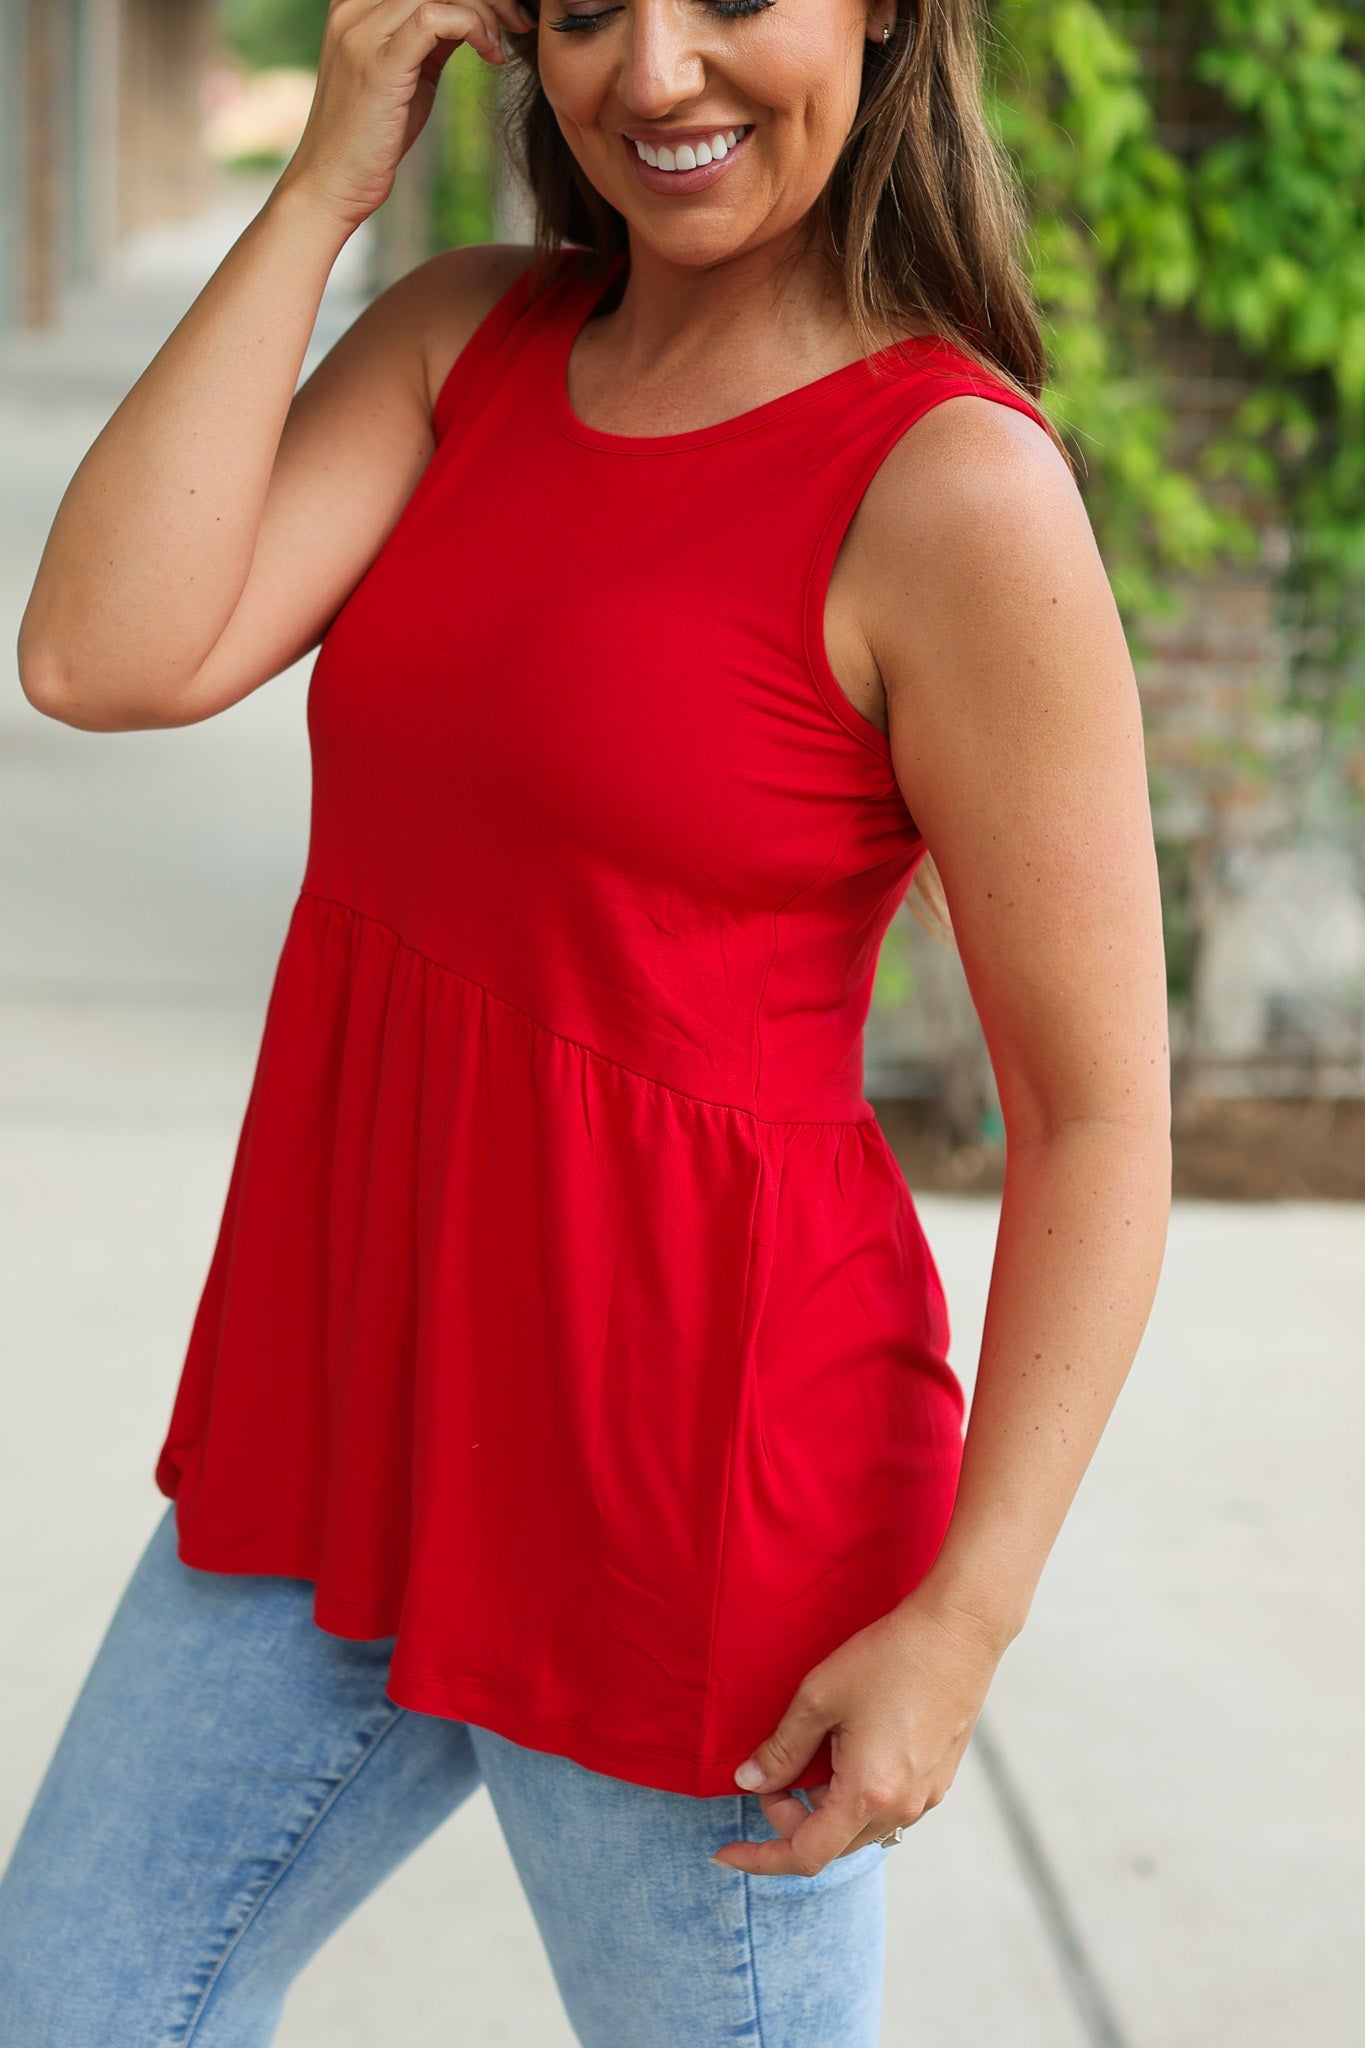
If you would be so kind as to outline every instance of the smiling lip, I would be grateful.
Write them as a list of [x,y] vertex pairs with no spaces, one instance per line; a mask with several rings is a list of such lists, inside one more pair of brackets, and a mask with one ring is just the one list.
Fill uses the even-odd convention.
[[637,138],[656,148],[660,146],[674,148],[686,141],[709,140],[710,136],[742,124],[719,124],[705,129],[623,132],[623,145],[641,183],[652,192],[675,196],[685,196],[707,188],[725,175],[729,167],[746,149],[755,131],[750,126],[723,157],[689,171],[664,171],[645,163],[635,146]]
[[721,119],[700,127],[655,130],[649,129],[622,131],[627,140],[644,142],[655,148],[662,146],[674,148],[682,144],[694,145],[699,141],[707,141],[718,132],[724,134],[731,130],[741,131],[750,124],[739,121]]

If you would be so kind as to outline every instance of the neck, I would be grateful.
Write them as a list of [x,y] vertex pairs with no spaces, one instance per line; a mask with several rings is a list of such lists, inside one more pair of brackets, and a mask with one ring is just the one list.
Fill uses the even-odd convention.
[[707,264],[680,264],[633,240],[629,256],[629,273],[616,310],[602,317],[601,327],[611,326],[611,357],[618,375],[646,382],[699,362],[777,357],[797,370],[847,346],[849,329],[841,281],[823,257],[805,252],[795,236]]

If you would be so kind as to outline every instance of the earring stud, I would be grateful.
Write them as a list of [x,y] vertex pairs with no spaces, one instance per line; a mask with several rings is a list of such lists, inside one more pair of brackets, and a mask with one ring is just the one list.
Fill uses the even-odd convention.
[[883,25],[883,44],[888,43],[891,37],[891,27]]

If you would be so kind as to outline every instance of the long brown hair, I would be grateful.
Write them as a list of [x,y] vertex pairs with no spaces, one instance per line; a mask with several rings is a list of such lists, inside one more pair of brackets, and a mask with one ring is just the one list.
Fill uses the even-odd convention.
[[[850,323],[865,356],[911,331],[930,331],[951,342],[1015,392],[1039,404],[1047,370],[1040,320],[1021,256],[1028,225],[1011,166],[985,115],[980,37],[982,0],[901,0],[890,40],[866,46],[858,108],[839,159],[807,222],[807,245],[842,277]],[[535,273],[565,244],[582,248],[584,274],[602,270],[629,246],[626,220],[587,179],[567,143],[540,82],[535,29],[507,35],[520,68],[507,74],[505,146],[535,206]],[[922,925],[944,939],[952,938],[946,899],[932,856],[925,852],[906,899]]]

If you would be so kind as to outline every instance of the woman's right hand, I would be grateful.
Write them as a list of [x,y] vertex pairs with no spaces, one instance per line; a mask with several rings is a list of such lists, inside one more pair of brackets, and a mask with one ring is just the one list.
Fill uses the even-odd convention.
[[282,172],[277,189],[303,189],[349,232],[371,215],[391,193],[398,163],[426,124],[445,62],[462,41],[469,40],[486,63],[504,63],[501,25],[520,35],[535,27],[535,18],[516,0],[352,0],[331,0],[320,53],[314,98],[300,142]]

